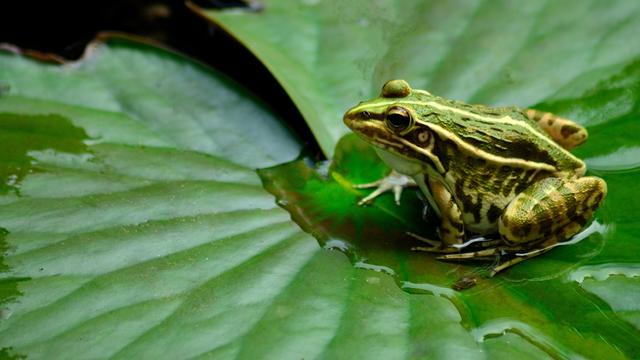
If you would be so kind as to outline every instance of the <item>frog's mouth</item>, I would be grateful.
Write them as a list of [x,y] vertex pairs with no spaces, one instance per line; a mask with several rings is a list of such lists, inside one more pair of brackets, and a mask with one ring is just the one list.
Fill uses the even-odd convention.
[[398,150],[403,148],[404,147],[400,144],[396,142],[392,142],[379,137],[374,137],[376,138],[371,139],[371,142],[375,143],[375,145],[388,149],[393,148],[398,149]]

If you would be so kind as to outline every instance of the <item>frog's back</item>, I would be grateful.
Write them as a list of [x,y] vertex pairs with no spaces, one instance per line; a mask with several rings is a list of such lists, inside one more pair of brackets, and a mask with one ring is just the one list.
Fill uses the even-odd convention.
[[458,101],[437,97],[433,97],[430,102],[439,105],[433,107],[436,111],[431,110],[431,114],[421,114],[421,118],[442,128],[459,139],[461,144],[468,144],[471,151],[475,151],[479,158],[494,157],[498,159],[525,159],[532,163],[545,164],[563,172],[584,172],[584,163],[551,139],[540,127],[536,122],[529,119],[520,108],[512,106],[508,107],[493,107],[482,105],[473,105]]

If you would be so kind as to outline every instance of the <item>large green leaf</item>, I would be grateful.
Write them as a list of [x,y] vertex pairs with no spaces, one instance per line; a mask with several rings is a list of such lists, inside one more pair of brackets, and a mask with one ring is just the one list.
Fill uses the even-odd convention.
[[[640,47],[632,44],[640,30],[640,2],[621,0],[603,2],[578,0],[556,1],[469,0],[444,1],[384,0],[379,1],[303,0],[264,0],[264,10],[257,12],[203,10],[192,4],[193,8],[222,26],[252,51],[277,78],[299,108],[326,154],[331,155],[337,140],[349,130],[340,122],[344,111],[359,101],[377,95],[384,81],[395,78],[405,78],[416,88],[427,89],[435,94],[474,102],[528,106],[553,99],[573,98],[600,81],[620,71],[640,54]],[[582,114],[581,121],[593,121],[594,114]]]
[[275,204],[273,197],[264,190],[253,167],[271,165],[295,158],[301,149],[295,138],[263,106],[235,84],[192,61],[162,49],[114,37],[107,45],[94,44],[82,62],[53,65],[0,51],[0,251],[0,355],[57,358],[149,357],[156,353],[166,358],[204,354],[210,351],[241,351],[243,338],[265,314],[287,300],[288,287],[315,277],[314,266],[330,266],[336,273],[326,273],[315,286],[333,285],[333,277],[352,270],[340,254],[328,254],[289,220],[289,215]]
[[[579,152],[610,185],[610,195],[592,230],[600,231],[575,246],[559,248],[541,258],[523,264],[494,279],[480,278],[477,287],[459,293],[448,287],[460,276],[483,268],[435,262],[430,255],[410,253],[400,234],[407,228],[422,229],[418,200],[405,194],[405,207],[399,210],[387,199],[366,210],[356,208],[351,182],[371,179],[384,172],[367,148],[352,138],[341,143],[334,166],[318,174],[298,162],[261,172],[285,207],[316,200],[310,212],[295,213],[298,220],[320,238],[325,248],[338,248],[351,256],[355,268],[341,252],[324,250],[292,223],[261,188],[253,170],[293,158],[298,149],[294,139],[240,89],[191,62],[161,50],[121,41],[99,48],[83,62],[56,67],[5,54],[0,59],[0,124],[8,142],[2,142],[2,173],[7,179],[0,202],[2,264],[0,356],[160,358],[193,357],[228,358],[340,358],[507,358],[575,357],[638,358],[638,316],[637,245],[634,241],[636,205],[630,200],[637,196],[637,129],[638,67],[611,70],[598,85],[587,76],[583,92],[546,102],[542,107],[567,114],[581,115],[591,124],[592,140]],[[246,143],[223,142],[253,129],[261,136],[249,136]],[[253,116],[239,116],[247,106]]]

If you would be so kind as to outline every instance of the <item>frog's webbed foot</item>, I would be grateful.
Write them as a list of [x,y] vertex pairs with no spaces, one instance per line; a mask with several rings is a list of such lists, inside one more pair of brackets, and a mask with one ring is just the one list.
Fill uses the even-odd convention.
[[[437,259],[445,261],[493,261],[495,265],[491,269],[489,277],[493,277],[496,273],[527,259],[541,254],[543,252],[538,252],[534,254],[520,256],[516,254],[512,257],[516,250],[508,248],[507,246],[494,246],[496,247],[487,248],[474,251],[463,252],[455,254],[449,254],[438,256]],[[506,261],[501,261],[503,256],[511,257]]]
[[391,191],[393,192],[395,201],[399,206],[402,190],[407,187],[413,187],[417,186],[414,180],[407,176],[399,173],[393,169],[388,176],[370,183],[352,185],[355,188],[361,189],[372,188],[377,188],[373,192],[359,201],[357,205],[362,206],[372,203],[375,198],[386,192]]
[[[520,246],[513,247],[505,244],[503,240],[499,239],[477,239],[468,241],[462,244],[447,245],[441,242],[428,239],[412,233],[407,234],[421,241],[425,242],[431,246],[412,247],[411,250],[442,254],[436,257],[438,260],[459,262],[470,261],[493,261],[495,265],[491,269],[489,276],[492,277],[499,272],[523,261],[542,254],[550,250],[555,242],[555,240],[542,243],[534,250],[523,253],[524,248]],[[500,261],[504,258],[508,259],[505,261]],[[468,248],[473,250],[464,251]]]
[[464,260],[484,260],[490,257],[493,257],[502,253],[501,249],[498,247],[494,247],[496,248],[492,248],[475,251],[467,252],[463,252],[455,254],[449,254],[436,257],[440,260],[453,260],[457,261]]
[[490,274],[491,277],[499,272],[525,260],[529,259],[542,254],[550,250],[553,246],[552,245],[545,248],[540,249],[524,254],[517,254],[512,258],[506,261],[499,264],[493,268]]

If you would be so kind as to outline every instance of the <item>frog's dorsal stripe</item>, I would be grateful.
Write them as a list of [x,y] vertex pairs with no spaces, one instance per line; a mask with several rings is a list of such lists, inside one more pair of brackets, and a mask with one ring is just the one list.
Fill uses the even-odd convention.
[[[404,100],[388,100],[384,100],[374,104],[368,103],[354,108],[350,111],[360,111],[365,108],[369,109],[376,108],[385,107],[396,104],[403,104],[436,108],[445,111],[453,112],[475,120],[484,121],[495,124],[495,123],[508,125],[516,127],[524,128],[537,135],[537,137],[551,146],[576,163],[582,162],[572,154],[560,146],[551,139],[543,135],[526,122],[512,119],[510,116],[494,117],[484,116],[457,108],[451,107],[432,101]],[[558,170],[554,167],[547,164],[515,158],[507,158],[491,154],[476,147],[470,145],[451,132],[439,126],[440,130],[440,135],[444,135],[454,141],[464,149],[475,153],[487,159],[507,164],[519,164],[524,167],[529,168],[544,169],[554,171]],[[433,128],[438,125],[416,119],[417,122]]]
[[548,164],[531,161],[518,158],[507,158],[491,154],[478,148],[472,146],[458,137],[458,136],[437,125],[428,122],[427,126],[436,132],[441,136],[448,138],[459,146],[459,148],[463,150],[492,162],[508,166],[512,166],[521,168],[539,170],[544,170],[554,172],[558,170],[553,166]]
[[432,94],[427,91],[423,90],[421,90],[413,89],[412,92],[421,94],[430,96],[434,96]]

